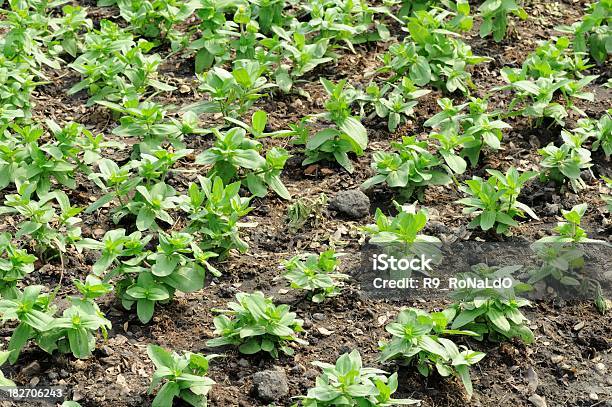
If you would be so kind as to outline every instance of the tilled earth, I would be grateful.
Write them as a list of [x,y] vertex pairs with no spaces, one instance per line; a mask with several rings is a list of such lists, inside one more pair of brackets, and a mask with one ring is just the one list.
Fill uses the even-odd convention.
[[[471,370],[475,396],[468,402],[457,380],[421,377],[415,370],[377,363],[378,340],[388,337],[383,326],[395,318],[401,306],[415,306],[432,311],[445,306],[444,299],[376,300],[363,295],[355,281],[349,284],[343,295],[322,304],[312,304],[287,291],[285,282],[278,279],[280,262],[300,252],[322,250],[332,245],[344,253],[342,271],[351,273],[358,263],[363,238],[358,228],[372,222],[375,207],[391,208],[392,195],[383,188],[370,191],[370,215],[354,221],[327,208],[297,232],[288,229],[286,214],[289,203],[273,195],[252,201],[255,209],[246,219],[259,225],[244,232],[251,249],[245,255],[232,255],[219,266],[224,276],[210,279],[204,289],[192,294],[178,294],[174,302],[157,308],[152,322],[142,326],[134,312],[125,311],[112,295],[105,298],[100,306],[114,325],[107,342],[100,341],[92,359],[77,360],[70,356],[47,354],[30,345],[16,364],[2,369],[19,384],[62,385],[70,389],[72,398],[85,406],[133,407],[149,405],[153,397],[146,394],[153,368],[146,355],[146,344],[156,343],[167,348],[217,354],[221,350],[207,348],[205,342],[213,336],[212,308],[222,308],[239,291],[261,290],[290,306],[304,322],[306,345],[297,347],[294,357],[281,356],[277,361],[263,356],[243,356],[234,349],[222,349],[224,356],[212,362],[210,376],[216,381],[209,398],[210,406],[268,406],[253,386],[253,373],[276,368],[285,375],[289,392],[274,405],[289,406],[312,385],[320,370],[310,364],[316,360],[332,362],[344,352],[359,348],[366,364],[400,372],[400,389],[395,396],[421,399],[424,406],[612,406],[612,317],[599,315],[590,300],[551,298],[537,300],[526,312],[536,337],[534,344],[479,342],[463,338],[463,343],[488,355]],[[330,197],[343,190],[355,189],[370,176],[371,152],[389,148],[389,141],[413,134],[427,134],[422,122],[437,112],[436,100],[443,95],[435,91],[419,100],[414,118],[392,135],[379,120],[365,121],[371,142],[365,155],[355,161],[355,172],[351,176],[335,165],[322,163],[304,169],[300,164],[303,158],[298,149],[285,140],[263,140],[267,147],[280,144],[296,156],[288,162],[282,180],[294,197],[316,199],[322,193]],[[550,38],[556,25],[572,23],[581,17],[584,1],[544,2],[527,1],[528,21],[517,21],[510,36],[499,44],[477,37],[477,27],[465,38],[476,54],[492,57],[493,62],[476,66],[473,73],[477,97],[503,82],[498,72],[502,66],[519,66],[538,41]],[[257,107],[268,112],[271,129],[278,130],[308,114],[322,111],[325,95],[317,77],[323,76],[333,80],[346,79],[355,86],[366,86],[369,74],[379,66],[378,56],[386,50],[385,43],[357,47],[357,53],[342,52],[339,61],[317,68],[299,87],[311,96],[278,95],[259,101]],[[585,227],[591,237],[608,239],[612,227],[599,196],[601,175],[612,176],[610,165],[600,152],[593,155],[595,179],[585,176],[589,187],[577,194],[532,181],[520,198],[540,215],[542,220],[526,222],[515,230],[515,238],[531,241],[549,233],[561,211],[583,201],[590,205]],[[48,73],[51,83],[37,88],[35,118],[53,118],[56,122],[77,121],[92,129],[109,135],[117,119],[103,106],[85,107],[86,94],[67,96],[66,90],[80,79],[70,68]],[[504,135],[503,150],[494,155],[484,155],[478,168],[468,170],[460,179],[483,174],[486,168],[506,169],[513,164],[521,170],[537,169],[537,148],[559,138],[560,128],[534,129],[522,118],[507,120],[514,127]],[[469,221],[454,202],[462,196],[453,186],[428,188],[422,204],[430,210],[429,234],[460,239],[501,239],[465,228]],[[175,56],[166,61],[160,75],[179,90],[158,98],[160,102],[181,106],[200,99],[191,61]],[[591,117],[599,117],[610,105],[610,90],[599,86],[609,78],[610,64],[591,69],[602,77],[590,89],[596,93],[596,102],[580,104]],[[113,224],[104,209],[99,215],[84,215],[83,236],[100,238]],[[87,274],[95,259],[88,254],[71,253],[65,266],[64,280]],[[74,205],[89,205],[99,192],[90,181],[81,178],[77,190],[67,191]],[[40,264],[28,279],[52,286],[59,281],[60,264]],[[96,21],[104,17],[120,21],[113,9],[99,9],[88,3],[90,17]],[[181,191],[195,175],[183,173],[167,181]],[[212,144],[210,137],[185,140],[198,153]],[[509,102],[508,94],[498,93],[490,97],[491,108],[501,108]],[[0,327],[0,338],[8,342],[12,326]],[[180,164],[182,169],[197,169],[190,156]],[[129,158],[126,150],[111,157],[121,162]],[[567,128],[572,128],[577,116],[568,119]],[[10,218],[0,228],[11,230]],[[206,116],[209,125],[219,118]],[[453,96],[457,104],[463,99]],[[158,50],[164,56],[169,50]]]

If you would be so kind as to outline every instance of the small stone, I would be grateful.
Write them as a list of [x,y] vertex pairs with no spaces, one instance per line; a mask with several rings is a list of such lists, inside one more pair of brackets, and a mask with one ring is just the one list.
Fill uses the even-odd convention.
[[528,400],[536,407],[547,407],[547,404],[545,398],[536,394],[531,395]]
[[255,373],[252,377],[255,391],[258,397],[262,400],[268,402],[276,401],[287,395],[289,392],[289,388],[286,375],[283,370],[277,369],[279,370],[267,370]]
[[361,190],[345,190],[339,192],[330,200],[329,204],[330,208],[346,215],[352,218],[363,218],[369,214],[370,206],[370,201],[367,195],[365,195]]
[[589,394],[589,398],[594,401],[598,400],[599,398],[597,394],[598,393],[592,392],[590,393]]
[[75,368],[78,370],[85,370],[86,366],[86,363],[84,361],[80,360],[76,360],[74,363]]
[[575,331],[578,331],[582,329],[583,327],[584,329],[585,323],[586,322],[582,321],[580,322],[573,327],[574,332]]
[[21,372],[24,376],[29,377],[33,376],[40,372],[41,368],[39,362],[35,361],[25,366],[21,371]]
[[320,374],[314,369],[309,369],[304,373],[304,377],[308,379],[314,379]]
[[604,363],[600,362],[596,364],[595,365],[595,369],[598,373],[602,374],[602,375],[606,373],[607,369],[606,365]]
[[558,204],[554,204],[546,203],[545,206],[545,211],[544,209],[545,214],[550,216],[554,216],[558,214],[560,209],[560,205]]
[[316,320],[321,321],[325,320],[325,315],[322,313],[315,313],[311,316]]
[[551,362],[556,364],[561,362],[564,358],[564,356],[560,355],[554,355],[550,357],[551,361]]
[[56,380],[58,378],[58,374],[56,372],[52,371],[50,371],[49,373],[48,371],[47,377],[51,380]]
[[238,366],[245,368],[250,366],[250,362],[246,359],[242,358],[243,359],[238,360]]
[[303,321],[302,327],[305,329],[310,329],[313,325],[312,321],[309,319],[305,318]]
[[29,382],[30,385],[35,386],[40,382],[40,378],[37,376],[36,376],[32,378]]
[[319,333],[325,336],[329,336],[333,334],[334,331],[331,331],[323,327],[319,327],[316,329],[320,332]]
[[60,370],[60,375],[62,378],[66,378],[69,377],[70,374],[65,370],[63,369]]
[[528,382],[528,386],[527,387],[530,394],[534,394],[538,387],[539,383],[539,379],[537,374],[534,369],[530,366],[527,371],[525,376]]

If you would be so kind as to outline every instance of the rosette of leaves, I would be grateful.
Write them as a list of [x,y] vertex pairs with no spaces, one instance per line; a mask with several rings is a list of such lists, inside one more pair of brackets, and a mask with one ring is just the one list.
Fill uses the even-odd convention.
[[217,252],[222,256],[226,255],[229,250],[234,249],[244,252],[248,249],[248,245],[240,236],[240,228],[252,225],[240,220],[252,210],[250,206],[251,198],[239,196],[240,181],[225,185],[220,177],[211,178],[203,177],[198,177],[198,183],[190,183],[188,190],[188,195],[181,203],[181,208],[189,214],[189,222],[185,230],[190,233],[196,233],[200,235],[199,244],[203,249]]
[[612,36],[610,28],[610,19],[612,4],[611,0],[600,0],[589,5],[582,19],[574,23],[570,26],[564,26],[556,27],[557,30],[571,34],[574,36],[572,44],[575,52],[580,53],[589,53],[597,63],[603,64],[612,51]]
[[107,332],[111,327],[111,322],[107,320],[93,299],[110,291],[112,287],[108,284],[103,284],[95,277],[88,280],[79,287],[87,294],[86,298],[70,297],[71,306],[63,311],[62,315],[52,320],[37,341],[38,345],[50,354],[56,349],[63,353],[71,353],[78,358],[89,358],[95,348],[96,338],[96,332],[100,330],[104,339],[107,340]]
[[375,185],[383,183],[394,189],[398,189],[399,197],[403,202],[409,200],[417,190],[422,197],[422,188],[431,185],[445,185],[451,182],[451,178],[442,166],[442,162],[438,157],[427,150],[427,143],[416,141],[415,137],[408,137],[404,136],[401,143],[394,142],[390,143],[396,152],[377,151],[373,155],[373,161],[371,165],[377,174],[366,180],[360,187],[365,190],[369,189]]
[[268,83],[267,79],[262,75],[266,71],[266,67],[262,66],[256,61],[248,59],[236,61],[231,72],[219,67],[214,67],[202,75],[197,75],[200,82],[199,90],[208,95],[209,99],[189,105],[181,110],[192,111],[197,114],[208,113],[221,113],[227,117],[240,117],[246,113],[257,100],[265,96],[268,89],[275,88],[275,84]]
[[153,374],[151,383],[148,390],[149,395],[163,381],[165,382],[158,391],[152,403],[152,407],[167,407],[172,405],[175,398],[181,399],[193,407],[206,406],[207,402],[207,395],[215,382],[207,376],[210,360],[218,355],[211,355],[205,356],[199,353],[185,352],[179,355],[175,352],[171,352],[157,345],[149,344],[147,348],[147,354],[155,366],[156,370]]
[[397,372],[389,376],[387,372],[379,369],[364,367],[358,350],[342,354],[334,364],[317,361],[311,363],[322,369],[323,373],[317,377],[315,387],[309,389],[306,396],[300,396],[302,406],[307,407],[342,406],[365,407],[387,407],[399,405],[408,405],[419,404],[420,400],[406,399],[394,399],[390,396],[397,391],[398,385]]
[[494,41],[499,42],[504,39],[508,30],[508,15],[513,14],[522,20],[526,20],[528,16],[525,10],[519,6],[520,2],[513,0],[488,0],[480,5],[478,9],[483,20],[480,29],[480,37],[486,37],[492,33]]
[[455,301],[454,307],[458,312],[452,322],[451,329],[465,329],[478,333],[481,339],[485,334],[489,339],[500,340],[510,339],[517,337],[521,339],[526,343],[531,343],[534,339],[533,333],[527,325],[529,321],[521,312],[519,308],[530,305],[528,300],[519,297],[516,295],[531,290],[531,286],[515,280],[512,274],[522,269],[522,265],[500,267],[483,264],[473,265],[470,272],[459,274],[458,279],[466,281],[491,281],[507,279],[513,282],[510,288],[473,288],[466,285],[466,288],[457,289],[450,295]]
[[3,298],[15,299],[18,294],[17,283],[23,279],[28,274],[34,271],[34,263],[37,258],[33,255],[29,254],[26,249],[20,249],[12,243],[12,237],[9,232],[0,233],[0,296]]
[[123,218],[128,215],[135,216],[135,223],[138,230],[142,231],[150,229],[155,231],[160,229],[157,222],[161,221],[167,224],[173,224],[174,221],[169,212],[177,207],[180,200],[176,193],[175,189],[162,181],[151,186],[141,185],[135,186],[136,193],[131,201],[116,208],[113,214],[113,220],[116,224]]
[[[0,215],[9,214],[16,214],[21,217],[15,237],[30,236],[33,240],[38,254],[61,253],[66,252],[67,247],[81,240],[80,218],[76,217],[83,209],[71,205],[67,195],[63,191],[56,190],[40,197],[39,201],[32,198],[36,185],[25,183],[17,185],[17,193],[6,195],[4,206],[0,206]],[[59,212],[55,209],[54,200],[59,208]]]
[[207,346],[215,347],[229,345],[237,346],[240,352],[246,354],[253,354],[263,351],[275,358],[279,356],[279,351],[290,356],[295,352],[289,343],[307,344],[307,342],[298,338],[297,334],[302,331],[302,320],[297,318],[295,312],[290,312],[288,304],[275,305],[272,299],[264,296],[260,291],[249,294],[245,293],[236,293],[236,302],[229,302],[227,310],[216,310],[222,314],[214,318],[215,332],[216,338],[207,341]]
[[275,146],[267,152],[265,158],[260,155],[262,144],[258,141],[247,138],[246,130],[241,127],[234,127],[222,133],[216,129],[212,129],[217,139],[212,147],[199,154],[196,158],[196,164],[213,165],[209,172],[209,177],[220,177],[226,184],[234,180],[244,178],[249,189],[254,195],[262,197],[266,195],[269,187],[283,199],[290,199],[290,194],[280,179],[280,175],[289,156],[286,150]]
[[[124,262],[128,267],[119,269],[122,273],[122,279],[117,285],[117,293],[126,309],[131,309],[135,303],[138,318],[143,323],[148,323],[152,318],[156,304],[160,302],[165,303],[171,300],[177,290],[183,292],[192,292],[203,288],[206,270],[210,270],[217,275],[218,271],[207,261],[213,257],[217,257],[216,253],[202,251],[195,242],[194,236],[188,233],[179,232],[165,233],[160,231],[157,251],[153,253],[149,252]],[[131,274],[137,274],[134,279]]]
[[516,168],[512,167],[504,174],[497,170],[486,169],[490,176],[487,180],[477,177],[467,180],[459,189],[469,196],[456,201],[465,206],[463,213],[476,215],[467,226],[471,228],[480,227],[484,232],[494,227],[496,233],[508,234],[510,227],[518,226],[518,222],[513,218],[518,217],[524,218],[526,213],[532,218],[538,220],[537,215],[526,205],[517,200],[523,185],[538,174],[529,170],[520,174]]
[[543,157],[539,165],[544,169],[539,177],[543,180],[551,180],[558,184],[563,184],[566,179],[571,188],[576,192],[587,187],[581,176],[581,171],[586,170],[592,166],[590,151],[582,146],[583,138],[578,134],[573,134],[566,131],[562,131],[563,143],[559,148],[552,143],[537,152]]
[[452,340],[442,337],[442,335],[463,335],[476,336],[474,332],[461,330],[447,329],[447,325],[454,317],[455,313],[454,309],[447,309],[441,312],[429,313],[425,311],[413,308],[409,308],[401,310],[396,320],[384,328],[393,336],[389,342],[380,341],[380,348],[381,352],[380,361],[397,360],[404,364],[414,365],[423,376],[428,377],[432,372],[437,371],[439,375],[444,377],[453,376],[460,378],[469,397],[473,394],[472,384],[469,372],[469,367],[475,364],[486,355],[481,352],[473,351],[464,346],[458,347]]
[[[474,56],[471,47],[461,40],[457,32],[469,30],[472,24],[471,18],[467,17],[469,13],[469,4],[465,2],[458,2],[456,14],[436,7],[426,10],[418,10],[412,16],[408,17],[407,27],[409,34],[402,43],[392,45],[383,57],[384,66],[380,71],[396,73],[390,80],[394,81],[401,76],[407,76],[418,86],[424,86],[430,83],[439,88],[451,93],[458,90],[465,94],[474,87],[469,70],[469,66],[491,60],[486,57]],[[453,13],[455,18],[447,19]]]
[[[378,207],[375,213],[375,224],[366,225],[363,230],[370,238],[368,243],[381,247],[384,252],[399,258],[405,257],[410,258],[422,256],[431,259],[435,263],[440,260],[441,253],[440,249],[441,241],[436,237],[419,233],[427,225],[428,215],[426,208],[416,209],[416,205],[406,205],[402,206],[394,202],[395,207],[398,212],[395,217],[387,217]],[[410,277],[411,270],[396,270],[390,269],[391,278],[403,278]],[[421,270],[422,274],[427,274],[427,270]]]
[[589,238],[587,233],[581,226],[582,219],[589,208],[585,202],[574,206],[569,210],[562,210],[563,221],[559,222],[553,229],[554,235],[542,237],[531,246],[542,262],[539,267],[534,269],[529,280],[529,284],[551,277],[564,285],[579,286],[582,278],[578,274],[585,263],[585,253],[582,244],[601,244],[609,247],[608,243],[601,240]]
[[355,100],[354,91],[349,88],[345,89],[346,80],[342,80],[335,84],[324,78],[319,79],[329,97],[325,104],[326,112],[317,116],[333,123],[335,127],[329,127],[319,131],[305,142],[306,159],[301,164],[306,165],[324,160],[335,161],[343,167],[347,172],[352,173],[354,168],[348,154],[352,153],[358,156],[362,155],[368,143],[367,131],[357,117],[352,116],[350,106]]
[[342,281],[348,279],[348,275],[336,271],[340,262],[334,249],[329,249],[318,255],[310,255],[296,256],[284,263],[285,271],[282,276],[290,282],[292,288],[306,291],[313,302],[318,303],[323,301],[328,298],[340,295],[341,289]]

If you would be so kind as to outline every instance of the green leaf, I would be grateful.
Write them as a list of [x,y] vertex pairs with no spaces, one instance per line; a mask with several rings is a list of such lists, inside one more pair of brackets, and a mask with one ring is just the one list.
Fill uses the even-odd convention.
[[491,307],[487,312],[487,316],[491,321],[494,325],[504,332],[510,331],[510,324],[505,317],[503,313],[495,308]]
[[365,148],[367,148],[368,142],[367,130],[365,128],[359,121],[352,117],[347,117],[343,122],[339,124],[339,127],[353,142],[358,147],[355,151],[358,155],[362,153]]
[[493,227],[494,224],[496,219],[497,213],[494,211],[490,210],[486,210],[480,214],[480,225],[481,229],[485,231],[488,230]]
[[147,347],[147,353],[149,357],[153,362],[157,368],[164,367],[172,368],[173,364],[173,359],[170,353],[165,349],[157,345],[149,344]]
[[86,329],[82,327],[74,329],[68,330],[68,337],[71,351],[75,357],[80,358],[85,358],[91,355],[91,350],[89,347],[89,338],[88,333]]
[[260,351],[261,347],[257,339],[251,339],[239,346],[239,351],[244,354],[254,354]]
[[148,323],[151,319],[153,315],[155,302],[147,299],[139,299],[137,302],[137,315],[139,319],[142,323]]
[[255,131],[254,130],[254,135],[259,135],[263,133],[267,122],[267,115],[265,111],[258,110],[253,114],[252,119],[252,126]]
[[155,398],[152,403],[151,407],[170,407],[174,404],[172,402],[175,397],[179,395],[180,391],[180,387],[175,381],[170,381],[165,383],[158,392]]
[[32,328],[28,325],[24,323],[20,323],[14,331],[9,342],[8,349],[10,351],[12,351],[8,358],[10,363],[13,364],[17,361],[21,350],[29,339],[32,332]]

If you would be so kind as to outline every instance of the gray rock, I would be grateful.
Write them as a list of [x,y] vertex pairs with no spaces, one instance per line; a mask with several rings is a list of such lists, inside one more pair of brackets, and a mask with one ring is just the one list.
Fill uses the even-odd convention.
[[312,316],[312,318],[316,320],[321,321],[325,320],[325,315],[322,313],[314,313]]
[[534,394],[527,399],[536,407],[547,407],[546,399],[536,394]]
[[280,370],[267,370],[255,373],[252,378],[253,379],[254,389],[258,397],[262,400],[268,402],[276,401],[285,396],[289,393],[289,388],[286,375],[284,371],[279,369]]
[[365,195],[361,190],[345,190],[337,193],[329,202],[329,207],[334,210],[344,214],[352,218],[363,218],[369,214],[370,205],[370,201],[367,195]]
[[22,374],[27,377],[31,377],[35,375],[41,371],[41,366],[38,361],[34,361],[26,366],[21,370],[21,374]]
[[245,368],[250,366],[250,362],[246,359],[242,358],[243,359],[238,360],[237,364],[239,365],[237,366],[243,367]]

